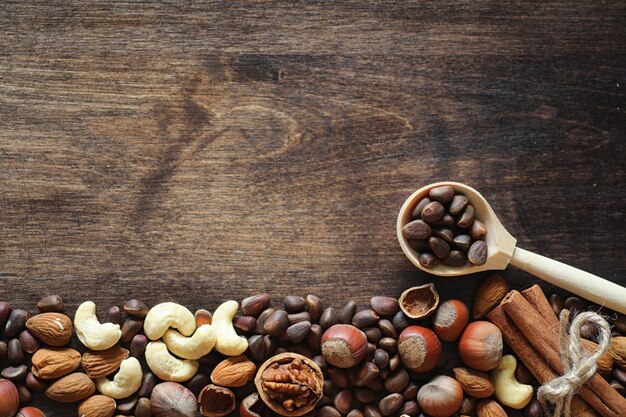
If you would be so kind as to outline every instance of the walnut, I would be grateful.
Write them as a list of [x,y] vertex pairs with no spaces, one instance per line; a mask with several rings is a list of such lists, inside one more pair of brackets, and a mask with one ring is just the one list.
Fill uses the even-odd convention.
[[284,353],[272,357],[259,368],[255,382],[261,398],[274,412],[287,416],[300,416],[312,410],[322,396],[323,375],[318,366],[311,360],[295,353]]

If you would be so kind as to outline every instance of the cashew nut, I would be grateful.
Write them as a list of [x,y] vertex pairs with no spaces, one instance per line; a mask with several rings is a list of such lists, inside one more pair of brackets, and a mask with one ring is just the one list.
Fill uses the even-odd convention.
[[95,383],[97,388],[100,393],[114,399],[121,399],[126,398],[133,394],[140,388],[142,381],[142,369],[138,360],[134,357],[130,357],[122,361],[118,372],[115,376],[112,381],[105,377],[96,378]]
[[184,336],[191,336],[196,329],[195,318],[193,314],[185,307],[179,304],[171,302],[166,302],[157,305],[150,309],[144,321],[144,333],[149,339],[154,340],[160,339],[170,327],[176,328]]
[[495,386],[495,396],[502,404],[515,409],[522,409],[530,402],[533,396],[533,387],[530,385],[523,384],[515,379],[515,372],[517,364],[516,358],[511,355],[504,355],[501,359],[497,367],[492,372],[492,380]]
[[76,312],[74,320],[74,326],[76,330],[76,334],[83,345],[90,349],[98,351],[107,349],[115,345],[121,337],[122,333],[118,324],[108,323],[100,323],[96,315],[96,305],[91,301],[86,301],[79,306]]
[[178,331],[171,329],[167,330],[162,339],[165,343],[169,351],[179,357],[186,359],[198,359],[211,351],[215,345],[216,341],[213,329],[211,325],[206,324],[199,327],[192,336],[188,337],[182,336]]
[[236,356],[244,353],[248,346],[247,338],[237,335],[233,326],[232,321],[238,309],[238,302],[231,300],[223,303],[214,311],[212,323],[216,337],[216,343],[215,347],[218,352],[228,356]]
[[159,340],[148,344],[146,348],[145,355],[146,361],[149,367],[155,375],[165,381],[180,382],[186,381],[193,377],[198,372],[199,362],[194,360],[187,360],[179,359],[170,354],[165,344]]

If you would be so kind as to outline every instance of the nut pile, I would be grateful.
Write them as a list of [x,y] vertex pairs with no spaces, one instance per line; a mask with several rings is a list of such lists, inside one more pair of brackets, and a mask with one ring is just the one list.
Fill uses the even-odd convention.
[[451,186],[439,186],[429,190],[428,196],[419,200],[411,212],[413,220],[405,225],[402,229],[402,233],[408,240],[412,248],[419,253],[418,261],[424,268],[432,268],[441,262],[448,266],[459,267],[465,265],[467,261],[474,265],[483,265],[486,261],[488,254],[486,239],[487,231],[485,225],[476,218],[476,212],[466,196],[461,194],[456,194]]
[[[86,301],[79,306],[73,320],[65,314],[61,296],[44,297],[38,304],[39,313],[34,315],[0,301],[0,376],[0,417],[22,417],[45,416],[41,410],[28,406],[34,395],[44,395],[53,401],[75,404],[80,417],[108,417],[125,415],[166,417],[223,416],[263,417],[272,415],[333,417],[426,416],[505,416],[513,410],[520,410],[526,417],[539,417],[543,415],[535,396],[537,383],[524,365],[506,351],[499,328],[482,318],[504,298],[509,287],[501,276],[493,275],[482,281],[471,309],[458,299],[441,300],[433,284],[410,288],[399,297],[374,296],[362,310],[352,300],[339,307],[324,306],[322,300],[313,294],[303,297],[292,295],[273,303],[268,294],[256,294],[239,302],[227,300],[212,313],[201,308],[194,313],[178,303],[161,303],[150,308],[137,299],[130,300],[121,308],[112,305],[99,320],[94,302]],[[549,299],[556,313],[565,308],[576,311],[595,310],[610,317],[615,331],[610,353],[601,359],[598,371],[624,396],[626,379],[626,318],[573,297],[564,300],[555,294]],[[591,343],[598,330],[590,326],[581,332]]]

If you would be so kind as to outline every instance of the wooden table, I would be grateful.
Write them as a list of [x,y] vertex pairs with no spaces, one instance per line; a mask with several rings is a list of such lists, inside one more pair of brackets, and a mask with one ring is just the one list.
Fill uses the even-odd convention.
[[[585,1],[540,3],[379,1],[375,2],[185,2],[145,3],[42,1],[0,3],[0,298],[32,310],[40,297],[54,292],[64,296],[70,314],[82,300],[93,299],[101,309],[136,296],[151,305],[166,299],[213,310],[220,301],[266,291],[279,301],[284,295],[318,293],[328,305],[340,306],[350,298],[364,306],[373,294],[399,295],[408,286],[434,281],[443,298],[459,297],[469,302],[481,276],[441,279],[417,271],[404,257],[395,238],[395,217],[404,199],[419,186],[439,180],[459,180],[483,192],[521,247],[558,259],[626,286],[625,236],[626,175],[625,104],[626,70],[626,3]],[[520,271],[504,271],[513,288],[522,288],[535,280]]]

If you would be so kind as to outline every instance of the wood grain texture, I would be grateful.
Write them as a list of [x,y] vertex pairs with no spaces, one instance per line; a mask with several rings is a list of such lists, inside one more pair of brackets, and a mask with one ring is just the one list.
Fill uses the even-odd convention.
[[[625,165],[626,3],[614,1],[494,2],[351,1],[333,2],[146,2],[2,1],[0,9],[0,298],[31,309],[40,297],[52,292],[63,295],[71,313],[83,299],[93,299],[101,308],[136,296],[150,305],[167,299],[213,310],[221,300],[267,291],[278,300],[288,294],[320,293],[328,305],[340,305],[350,297],[363,306],[373,294],[398,295],[406,287],[435,279],[443,297],[470,299],[480,277],[436,279],[416,271],[404,257],[395,238],[395,217],[405,198],[422,185],[439,180],[463,181],[483,193],[520,246],[626,285],[625,243],[626,169]],[[521,288],[534,280],[527,275],[508,269],[511,286]],[[48,415],[63,415],[73,408],[58,407]]]

